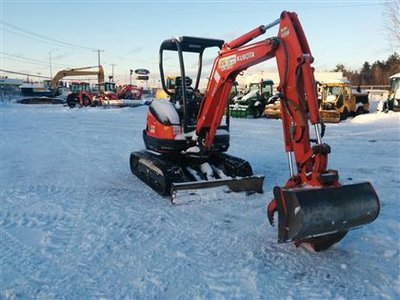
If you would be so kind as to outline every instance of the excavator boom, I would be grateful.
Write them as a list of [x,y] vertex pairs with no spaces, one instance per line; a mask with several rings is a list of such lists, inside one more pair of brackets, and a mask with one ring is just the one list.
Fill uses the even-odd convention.
[[[50,87],[55,90],[58,86],[59,81],[63,78],[65,77],[72,76],[89,76],[96,75],[98,79],[98,84],[104,83],[104,70],[102,66],[98,66],[92,66],[77,68],[61,70],[53,77],[50,83]],[[90,69],[95,69],[96,67],[98,70],[92,70]]]

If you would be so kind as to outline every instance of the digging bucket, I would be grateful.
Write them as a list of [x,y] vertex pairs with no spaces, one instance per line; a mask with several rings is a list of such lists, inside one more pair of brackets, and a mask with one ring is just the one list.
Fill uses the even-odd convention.
[[372,185],[368,182],[361,183],[336,187],[312,188],[292,188],[294,189],[276,187],[273,189],[279,215],[279,231],[278,238],[279,242],[283,242],[296,241],[310,239],[347,231],[356,228],[373,221],[377,218],[380,210],[380,206],[378,197]]

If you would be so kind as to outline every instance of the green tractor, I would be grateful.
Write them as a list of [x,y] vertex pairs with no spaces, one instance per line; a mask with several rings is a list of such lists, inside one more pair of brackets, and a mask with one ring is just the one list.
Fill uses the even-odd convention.
[[262,116],[264,112],[264,109],[268,99],[272,96],[273,92],[273,80],[262,80],[261,82],[255,83],[251,83],[248,88],[248,89],[244,95],[238,95],[232,99],[231,103],[229,106],[230,114],[232,117],[243,118],[258,118]]

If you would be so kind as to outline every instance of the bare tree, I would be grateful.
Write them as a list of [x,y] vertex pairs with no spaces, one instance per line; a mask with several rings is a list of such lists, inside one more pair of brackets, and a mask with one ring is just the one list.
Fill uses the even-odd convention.
[[390,40],[393,44],[395,47],[400,46],[400,0],[389,0],[391,1],[386,1],[385,6],[384,16],[387,18],[387,23],[388,35]]

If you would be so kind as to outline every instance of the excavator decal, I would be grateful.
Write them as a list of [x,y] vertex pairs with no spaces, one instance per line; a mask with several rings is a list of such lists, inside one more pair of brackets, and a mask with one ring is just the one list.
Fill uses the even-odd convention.
[[252,58],[256,57],[255,56],[254,52],[249,52],[244,54],[238,55],[237,56],[237,61],[241,62],[242,61]]
[[219,60],[218,64],[218,68],[222,71],[224,71],[232,69],[236,63],[237,60],[236,55],[232,55],[230,56]]

